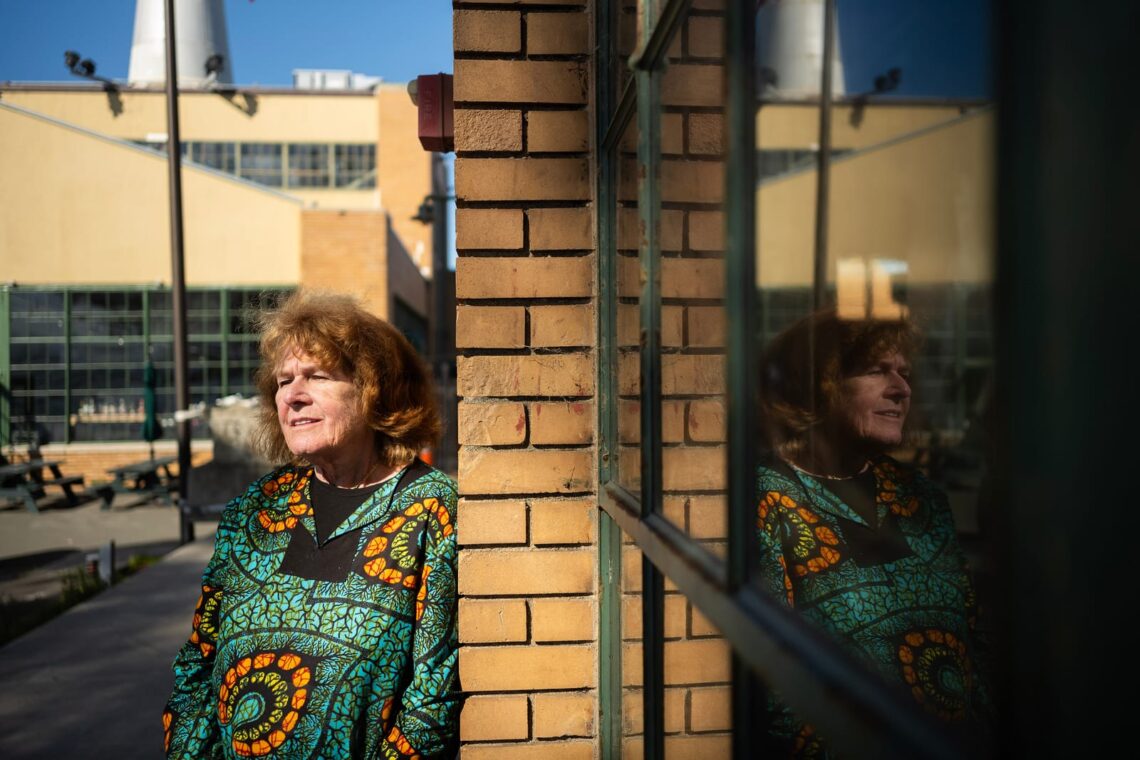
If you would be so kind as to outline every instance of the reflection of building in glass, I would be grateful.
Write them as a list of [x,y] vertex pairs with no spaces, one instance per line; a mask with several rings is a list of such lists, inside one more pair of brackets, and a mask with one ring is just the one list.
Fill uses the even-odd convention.
[[[58,444],[139,440],[144,365],[150,359],[159,373],[158,411],[168,417],[174,410],[166,145],[165,94],[159,89],[137,86],[110,89],[82,84],[8,84],[0,92],[0,162],[6,167],[0,185],[0,281],[0,365],[4,386],[0,414],[4,444],[37,439]],[[191,88],[180,94],[191,401],[208,403],[223,395],[252,393],[251,375],[259,360],[247,316],[260,302],[303,284],[359,294],[376,313],[394,322],[426,353],[432,228],[411,219],[432,188],[432,157],[417,144],[415,111],[402,85],[371,84],[367,89]]]
[[[993,110],[987,103],[975,101],[937,102],[893,99],[869,104],[839,100],[833,108],[826,279],[828,292],[839,296],[841,310],[850,289],[835,284],[844,264],[866,270],[866,294],[855,302],[868,306],[883,299],[883,260],[893,261],[888,289],[893,300],[906,306],[925,331],[926,342],[917,367],[919,425],[959,436],[982,387],[991,356],[989,299],[993,253]],[[764,102],[758,112],[757,270],[761,338],[765,342],[811,308],[819,110],[817,102]]]

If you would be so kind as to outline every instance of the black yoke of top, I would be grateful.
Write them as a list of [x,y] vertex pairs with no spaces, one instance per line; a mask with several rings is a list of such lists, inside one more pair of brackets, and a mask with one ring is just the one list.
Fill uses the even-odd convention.
[[[314,519],[318,534],[316,540],[300,521],[290,530],[290,541],[277,572],[316,581],[343,582],[347,577],[356,555],[363,526],[329,539],[329,535],[362,504],[373,496],[384,484],[362,489],[341,489],[321,483],[314,476],[309,483]],[[432,469],[418,457],[401,473],[390,495],[384,513],[388,512],[400,493]]]

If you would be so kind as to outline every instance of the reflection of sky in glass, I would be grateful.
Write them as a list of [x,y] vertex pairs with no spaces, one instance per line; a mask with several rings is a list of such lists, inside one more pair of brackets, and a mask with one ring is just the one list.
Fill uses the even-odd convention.
[[837,0],[841,50],[845,68],[847,92],[852,95],[871,90],[875,78],[894,66],[902,69],[901,85],[892,93],[897,96],[986,97],[991,95],[990,66],[991,9],[988,0]]

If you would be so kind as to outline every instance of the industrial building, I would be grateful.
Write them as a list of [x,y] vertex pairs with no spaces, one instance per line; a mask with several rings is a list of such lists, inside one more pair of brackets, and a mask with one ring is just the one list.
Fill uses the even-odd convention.
[[[433,230],[420,208],[445,190],[440,156],[423,151],[416,136],[416,110],[404,86],[345,71],[295,70],[293,87],[249,88],[228,81],[228,51],[220,2],[179,5],[179,48],[184,250],[189,340],[189,383],[192,403],[210,404],[220,397],[252,393],[251,374],[259,361],[247,317],[261,302],[302,285],[355,293],[376,313],[399,327],[421,350],[427,352]],[[0,83],[0,386],[0,438],[5,446],[38,444],[78,465],[86,457],[98,458],[87,476],[97,478],[111,451],[139,454],[144,368],[149,360],[158,372],[158,412],[168,419],[174,410],[166,107],[160,2],[138,5],[129,82],[75,79],[67,83]],[[209,438],[204,424],[197,424],[195,438]],[[212,55],[214,71],[203,72]]]

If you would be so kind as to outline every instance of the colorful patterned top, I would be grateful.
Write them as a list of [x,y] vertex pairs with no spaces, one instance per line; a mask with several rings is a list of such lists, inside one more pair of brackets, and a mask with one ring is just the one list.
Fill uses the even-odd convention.
[[[440,755],[454,750],[460,704],[457,681],[457,564],[455,527],[456,486],[447,476],[418,461],[380,487],[318,548],[310,493],[311,467],[284,466],[264,477],[226,507],[216,534],[214,555],[207,566],[189,640],[174,662],[175,687],[163,716],[168,758],[282,757],[287,758],[401,758]],[[344,561],[314,563],[311,558],[341,542]]]
[[[982,652],[975,629],[976,601],[945,495],[921,474],[885,456],[874,460],[861,482],[873,504],[877,524],[873,526],[822,481],[782,463],[759,469],[758,537],[761,550],[761,581],[767,591],[796,609],[802,616],[837,639],[887,680],[905,687],[924,708],[946,720],[985,727],[991,707],[979,664]],[[814,732],[784,708],[776,708],[773,731],[786,739],[793,755],[826,756],[826,746]]]

